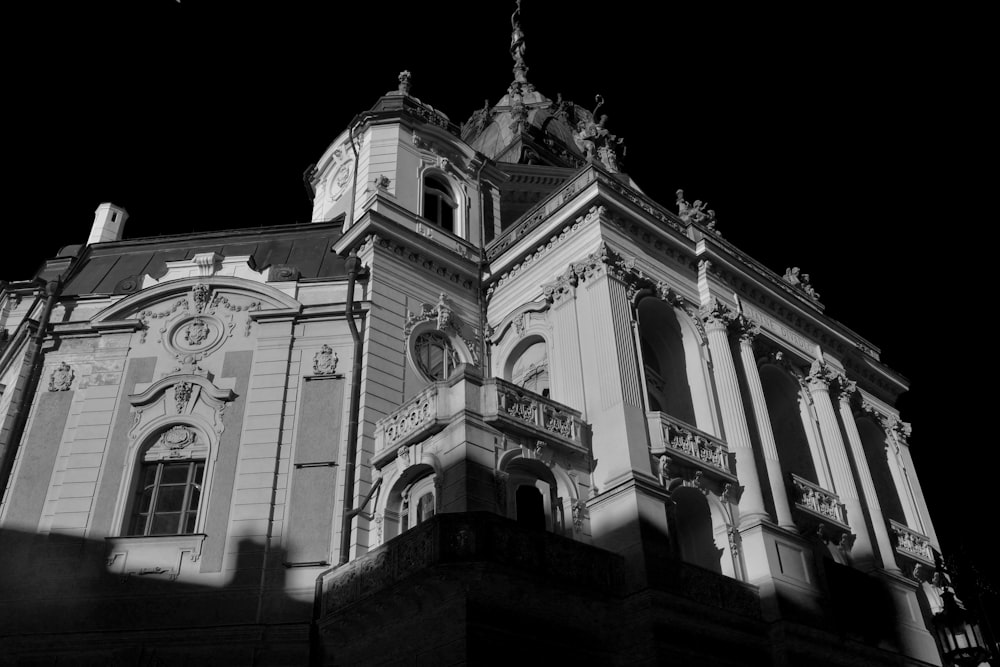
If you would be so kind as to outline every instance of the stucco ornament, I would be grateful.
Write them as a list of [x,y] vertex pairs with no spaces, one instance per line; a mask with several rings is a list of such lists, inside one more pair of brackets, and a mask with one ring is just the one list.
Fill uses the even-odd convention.
[[191,346],[196,347],[204,343],[210,333],[210,328],[206,322],[198,317],[185,326],[183,336],[185,341]]
[[174,386],[174,393],[176,410],[178,414],[183,413],[191,397],[193,386],[191,382],[181,382]]
[[329,345],[323,344],[319,352],[314,355],[314,362],[313,369],[315,374],[320,375],[330,375],[335,374],[339,358]]
[[161,437],[161,441],[164,446],[171,450],[184,449],[195,442],[195,432],[186,426],[182,425],[176,425],[165,431]]
[[50,377],[49,392],[62,391],[68,391],[74,378],[74,373],[71,368],[67,363],[63,362],[54,369]]

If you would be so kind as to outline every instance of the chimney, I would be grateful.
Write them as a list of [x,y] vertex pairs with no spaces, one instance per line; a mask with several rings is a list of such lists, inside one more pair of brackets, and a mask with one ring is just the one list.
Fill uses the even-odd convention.
[[126,210],[111,203],[101,203],[96,210],[93,224],[87,244],[120,240],[122,236],[123,229],[128,216]]

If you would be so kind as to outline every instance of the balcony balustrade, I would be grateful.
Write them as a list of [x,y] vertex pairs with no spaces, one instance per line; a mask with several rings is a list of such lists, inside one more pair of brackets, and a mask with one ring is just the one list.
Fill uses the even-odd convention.
[[838,496],[799,476],[790,474],[796,508],[819,520],[823,523],[827,523],[846,532],[850,531],[844,504],[840,501]]
[[373,461],[377,464],[390,459],[399,448],[428,438],[444,429],[452,420],[465,416],[468,383],[481,392],[482,419],[501,430],[524,436],[533,444],[538,441],[566,447],[573,451],[589,455],[589,426],[582,420],[579,412],[557,402],[498,378],[483,379],[467,369],[465,373],[457,373],[447,380],[434,383],[399,408],[376,423],[375,432],[375,450]]
[[647,420],[651,441],[651,452],[655,457],[666,453],[675,461],[692,466],[706,474],[721,479],[726,482],[737,482],[732,458],[726,445],[723,441],[663,412],[647,412]]
[[934,552],[929,538],[906,526],[890,519],[890,528],[895,538],[895,547],[897,552],[902,555],[934,568],[935,564]]
[[580,412],[499,378],[490,378],[483,385],[484,419],[502,430],[507,429],[534,440],[542,440],[548,443],[560,443],[571,449],[584,453],[589,452],[589,426],[583,421]]

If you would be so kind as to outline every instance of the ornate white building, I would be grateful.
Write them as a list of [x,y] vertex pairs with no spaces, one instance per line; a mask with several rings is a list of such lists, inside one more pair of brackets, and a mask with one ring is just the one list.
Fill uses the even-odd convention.
[[0,297],[0,325],[6,332],[0,360],[0,483],[5,489],[0,510],[0,642],[12,663],[157,664],[331,664],[540,662],[597,664],[804,665],[938,665],[956,655],[944,627],[969,629],[937,564],[938,544],[894,402],[907,387],[870,342],[825,315],[819,296],[796,267],[776,275],[719,235],[712,210],[678,192],[676,213],[649,199],[624,171],[622,145],[599,112],[537,91],[527,80],[520,20],[515,11],[511,47],[515,78],[500,101],[477,112],[461,127],[411,94],[409,73],[337,137],[310,174],[316,223],[122,241],[126,212],[107,203],[98,209],[88,245],[66,248],[31,281],[6,284]]

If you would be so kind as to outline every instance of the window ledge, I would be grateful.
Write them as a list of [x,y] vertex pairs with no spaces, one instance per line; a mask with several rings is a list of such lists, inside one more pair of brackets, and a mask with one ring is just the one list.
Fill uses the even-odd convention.
[[207,535],[203,533],[193,534],[145,536],[117,536],[105,538],[108,546],[107,567],[108,571],[125,579],[131,576],[149,576],[174,580],[180,575],[182,566],[185,561],[196,562],[200,559],[204,542]]

